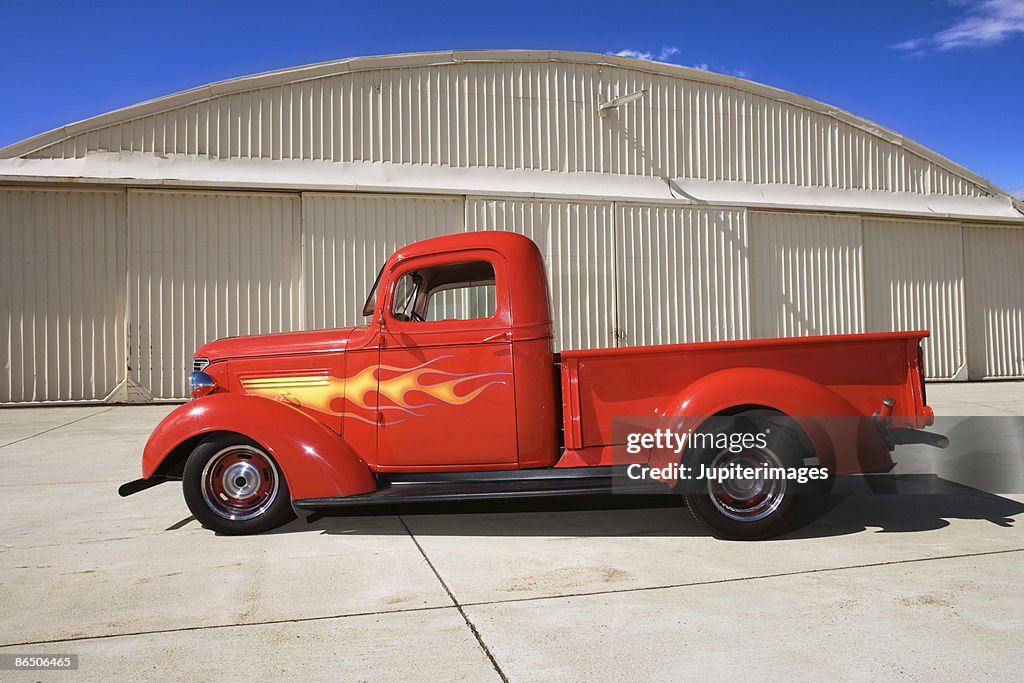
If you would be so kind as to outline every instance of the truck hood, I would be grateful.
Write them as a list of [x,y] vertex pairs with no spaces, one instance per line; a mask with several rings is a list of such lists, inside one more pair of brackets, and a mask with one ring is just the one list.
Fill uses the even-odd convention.
[[352,348],[360,348],[370,341],[373,336],[369,326],[353,327],[232,337],[223,338],[208,343],[196,349],[195,357],[208,358],[211,362],[225,359],[273,355],[333,352],[342,352]]

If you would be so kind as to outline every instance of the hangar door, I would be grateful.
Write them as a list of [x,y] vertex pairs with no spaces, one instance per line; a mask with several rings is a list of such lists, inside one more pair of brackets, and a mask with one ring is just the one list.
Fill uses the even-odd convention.
[[867,313],[867,332],[928,329],[932,335],[924,341],[926,373],[930,379],[967,380],[967,362],[965,344],[963,241],[960,224],[910,220],[885,220],[863,219],[864,237],[865,296]]
[[128,299],[129,399],[138,401],[183,398],[187,393],[187,375],[194,349],[208,341],[227,336],[289,331],[300,327],[299,289],[300,263],[300,202],[298,194],[272,193],[149,191],[129,191]]
[[757,338],[859,333],[864,331],[863,256],[861,221],[859,217],[813,214],[750,212],[751,276],[751,301],[753,336]]
[[748,334],[746,225],[743,210],[649,205],[595,201],[494,198],[477,197],[467,199],[467,230],[512,230],[534,239],[544,255],[548,278],[557,349],[580,349],[745,338]]
[[748,234],[744,209],[666,206],[616,203],[615,265],[619,319],[617,330],[620,345],[646,345],[719,341],[749,338],[750,331],[748,295],[749,265]]
[[380,268],[396,249],[419,240],[464,231],[464,201],[462,197],[448,197],[323,193],[304,193],[302,197],[302,214],[304,328],[311,329],[357,325],[366,322],[360,311]]
[[508,230],[531,237],[543,253],[549,284],[556,350],[610,347],[616,344],[616,280],[610,266],[614,261],[613,203],[598,202],[469,197],[466,206],[466,230]]
[[986,226],[964,226],[964,240],[968,333],[968,353],[971,379],[1024,377],[1024,229]]
[[124,326],[125,294],[124,289],[126,222],[125,192],[60,189],[11,189],[0,189],[0,358],[6,372],[0,375],[0,403],[115,399],[123,386],[125,361]]

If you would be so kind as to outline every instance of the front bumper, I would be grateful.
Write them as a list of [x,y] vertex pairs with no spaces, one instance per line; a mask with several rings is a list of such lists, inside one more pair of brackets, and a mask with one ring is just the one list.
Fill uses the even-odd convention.
[[180,478],[163,475],[154,475],[150,477],[134,480],[123,484],[118,488],[118,492],[121,497],[126,497],[166,482],[180,480]]

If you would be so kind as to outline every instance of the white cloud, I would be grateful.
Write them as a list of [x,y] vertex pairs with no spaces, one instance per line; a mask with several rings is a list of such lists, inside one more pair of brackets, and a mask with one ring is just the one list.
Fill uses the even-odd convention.
[[633,58],[647,60],[652,60],[654,55],[650,52],[646,52],[629,49],[625,49],[617,52],[611,53],[616,56],[629,58]]
[[943,51],[965,47],[983,47],[997,44],[1017,34],[1024,33],[1024,0],[978,0],[970,4],[970,9],[951,26],[931,36],[911,39],[892,45],[894,49],[909,51],[919,54],[930,50]]
[[[680,48],[673,46],[666,46],[657,51],[651,51],[632,49],[625,49],[609,53],[615,56],[653,61],[668,62],[681,64],[680,60],[672,58],[681,53]],[[693,64],[683,65],[694,69],[732,75],[742,78],[747,76],[746,72],[741,70],[732,70],[725,67],[711,67],[707,61]]]
[[673,46],[666,46],[657,51],[646,51],[630,49],[625,49],[612,53],[616,56],[646,60],[651,61],[666,61],[680,52],[680,48]]
[[924,39],[910,39],[896,44],[892,46],[894,49],[905,50],[916,50],[925,42]]

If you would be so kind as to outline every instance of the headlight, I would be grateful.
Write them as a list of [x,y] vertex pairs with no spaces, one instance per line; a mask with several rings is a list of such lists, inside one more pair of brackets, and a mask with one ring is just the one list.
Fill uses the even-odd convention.
[[192,398],[198,398],[206,395],[212,392],[216,387],[216,383],[210,375],[204,372],[205,368],[209,366],[209,360],[205,358],[196,358],[193,362],[193,371],[189,378],[189,382]]

